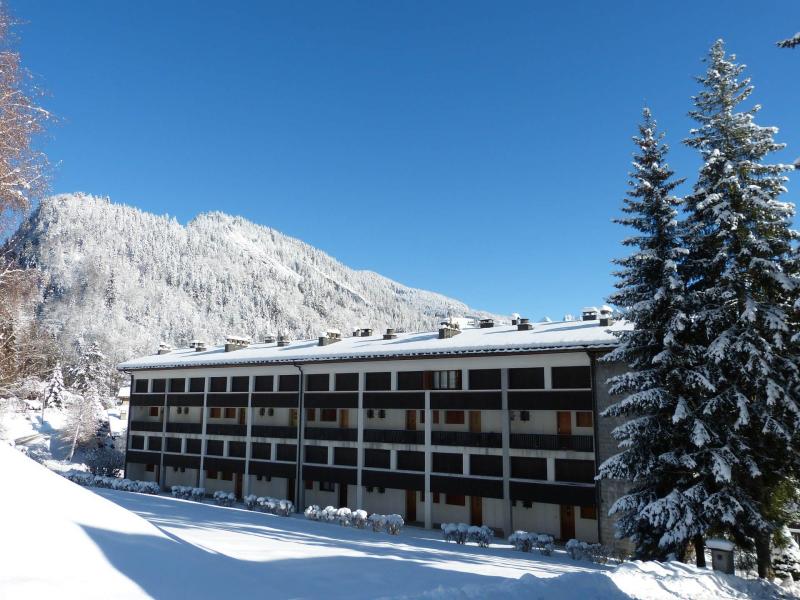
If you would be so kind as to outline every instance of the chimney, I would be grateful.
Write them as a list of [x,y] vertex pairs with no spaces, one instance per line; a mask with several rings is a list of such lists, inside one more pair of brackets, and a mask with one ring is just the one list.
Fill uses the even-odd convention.
[[609,306],[605,305],[599,310],[599,325],[605,327],[610,326],[614,324],[613,314],[613,310]]
[[235,336],[229,335],[226,340],[224,347],[225,352],[236,351],[248,347],[250,342],[249,338],[241,336]]
[[582,321],[590,321],[597,320],[598,316],[598,309],[595,307],[586,307],[582,309]]
[[517,323],[517,327],[518,331],[527,331],[533,329],[533,324],[531,324],[528,318],[519,318]]
[[162,343],[159,344],[157,354],[160,355],[166,354],[172,351],[172,347],[168,344],[162,342]]
[[277,341],[277,346],[280,347],[284,347],[289,345],[290,343],[290,339],[288,335],[284,334],[278,336]]
[[459,326],[456,322],[448,321],[443,321],[440,325],[438,339],[446,339],[451,338],[461,333]]
[[264,341],[265,344],[270,344],[275,343],[276,339],[274,335],[269,334],[265,336]]
[[197,340],[194,347],[196,352],[203,352],[207,350],[207,346],[205,342]]
[[494,319],[490,318],[483,318],[485,319],[480,319],[479,323],[479,327],[482,328],[490,328],[494,327]]
[[397,338],[397,334],[395,333],[395,329],[391,328],[387,328],[386,332],[383,336],[384,341],[385,340],[395,339]]
[[340,332],[335,329],[331,329],[326,332],[325,335],[319,337],[318,346],[325,346],[341,341],[342,337]]

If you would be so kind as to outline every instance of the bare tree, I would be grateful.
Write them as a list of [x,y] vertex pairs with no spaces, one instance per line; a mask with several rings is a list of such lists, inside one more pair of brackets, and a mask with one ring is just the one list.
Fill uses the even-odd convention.
[[65,427],[61,431],[62,438],[70,443],[71,447],[67,460],[72,460],[77,447],[87,444],[95,439],[102,420],[103,410],[96,391],[91,387],[84,396],[73,395],[67,406]]

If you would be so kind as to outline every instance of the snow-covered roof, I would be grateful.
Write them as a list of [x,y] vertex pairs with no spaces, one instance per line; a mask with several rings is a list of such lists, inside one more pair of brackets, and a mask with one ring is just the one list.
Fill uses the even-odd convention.
[[727,551],[733,551],[735,548],[735,544],[729,540],[721,539],[710,539],[705,542],[708,548],[712,549]]
[[614,333],[630,329],[632,325],[624,320],[607,327],[600,327],[597,320],[538,323],[531,330],[519,331],[516,326],[503,325],[487,328],[467,328],[451,338],[439,339],[437,331],[398,334],[395,339],[383,339],[382,335],[362,337],[347,337],[333,344],[320,346],[317,339],[293,341],[282,348],[275,343],[259,343],[226,353],[223,346],[214,346],[200,352],[190,348],[177,349],[164,354],[146,356],[129,360],[118,365],[119,370],[128,370],[235,365],[378,359],[463,354],[538,352],[565,349],[600,349],[615,346],[618,340]]

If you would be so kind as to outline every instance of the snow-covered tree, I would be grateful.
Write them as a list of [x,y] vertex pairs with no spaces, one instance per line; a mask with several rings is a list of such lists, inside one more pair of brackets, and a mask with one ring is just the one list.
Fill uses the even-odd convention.
[[683,428],[674,426],[673,419],[682,411],[687,357],[676,337],[686,328],[687,317],[684,311],[684,288],[677,266],[684,257],[677,215],[681,201],[671,193],[682,181],[674,179],[666,160],[668,149],[649,110],[645,107],[638,134],[633,140],[638,149],[634,157],[629,190],[622,209],[626,216],[615,221],[637,232],[622,243],[633,250],[632,255],[614,261],[622,269],[615,273],[617,291],[608,300],[623,309],[627,318],[635,323],[635,329],[620,334],[620,343],[604,360],[627,364],[628,371],[610,380],[610,392],[619,399],[602,416],[624,418],[625,422],[612,432],[621,450],[598,467],[601,477],[629,482],[629,491],[615,502],[610,512],[618,516],[617,534],[634,541],[637,556],[644,559],[664,559],[670,554],[682,555],[687,542],[703,530],[703,523],[692,495],[696,479],[681,450],[688,444],[688,434]]
[[800,548],[792,536],[787,528],[783,528],[774,538],[779,538],[773,540],[772,559],[772,565],[775,576],[781,579],[786,579],[790,578],[795,581],[800,581]]
[[797,470],[800,457],[797,444],[800,409],[797,404],[798,356],[793,336],[798,330],[790,313],[799,288],[792,248],[798,236],[789,228],[794,206],[781,200],[789,166],[769,163],[766,157],[783,146],[774,141],[775,128],[758,126],[754,119],[760,106],[744,110],[738,108],[753,93],[749,78],[742,77],[745,66],[735,63],[735,56],[726,56],[723,41],[714,43],[707,59],[707,72],[697,79],[702,86],[690,115],[698,124],[685,143],[700,152],[703,162],[692,193],[686,197],[687,226],[684,244],[689,252],[681,270],[687,285],[687,305],[693,317],[684,342],[690,347],[703,347],[702,359],[692,369],[692,377],[704,384],[681,405],[677,425],[691,432],[691,458],[704,478],[701,495],[704,513],[712,529],[726,531],[741,543],[754,539],[761,577],[769,570],[769,535],[779,523],[770,521],[768,506],[772,492]]
[[42,413],[49,407],[60,409],[64,407],[64,388],[63,377],[60,364],[57,363],[45,388],[43,396]]
[[777,42],[778,47],[783,48],[794,48],[800,45],[800,32],[797,32],[793,37]]
[[93,341],[87,344],[78,339],[79,363],[71,370],[72,382],[72,387],[77,393],[85,396],[93,393],[105,401],[109,397],[107,384],[108,370],[105,363],[106,359],[97,342]]
[[87,444],[95,440],[98,430],[103,420],[103,409],[94,386],[90,383],[85,395],[72,395],[70,401],[67,405],[65,425],[61,432],[62,437],[71,444],[68,460],[72,460],[77,447]]

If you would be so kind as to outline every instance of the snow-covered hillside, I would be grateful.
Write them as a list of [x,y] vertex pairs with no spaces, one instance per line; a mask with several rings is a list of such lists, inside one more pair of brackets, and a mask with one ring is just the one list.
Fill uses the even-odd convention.
[[331,326],[347,332],[357,327],[429,329],[443,316],[475,313],[462,303],[435,293],[406,287],[372,272],[353,270],[305,243],[249,221],[219,213],[201,214],[184,227],[172,218],[150,214],[134,208],[84,194],[59,195],[43,201],[12,240],[12,250],[26,266],[39,268],[43,273],[43,297],[37,315],[67,352],[77,335],[99,340],[111,364],[138,354],[154,352],[160,340],[181,345],[196,337],[216,343],[232,332],[260,339],[266,334],[286,332],[295,336],[314,336]]
[[501,542],[489,548],[446,544],[432,532],[408,527],[398,537],[294,517],[290,518],[157,496],[83,488],[50,471],[10,447],[0,444],[0,472],[8,484],[0,497],[0,600],[63,598],[67,600],[165,598],[219,599],[249,597],[355,599],[384,598],[473,599],[482,598],[559,598],[563,600],[682,599],[706,600],[787,598],[789,593],[763,581],[749,581],[679,564],[627,563],[617,569],[570,560],[562,550],[549,557],[517,552]]

